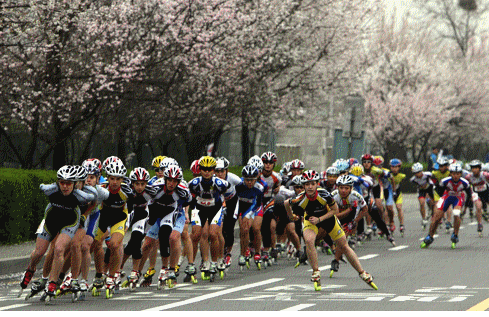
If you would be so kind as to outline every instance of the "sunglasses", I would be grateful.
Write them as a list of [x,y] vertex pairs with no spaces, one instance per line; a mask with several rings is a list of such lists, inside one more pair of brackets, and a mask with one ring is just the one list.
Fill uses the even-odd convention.
[[214,167],[200,167],[200,170],[203,171],[207,171],[207,172],[215,170],[214,169]]
[[274,162],[265,160],[263,160],[263,163],[266,164],[274,164]]

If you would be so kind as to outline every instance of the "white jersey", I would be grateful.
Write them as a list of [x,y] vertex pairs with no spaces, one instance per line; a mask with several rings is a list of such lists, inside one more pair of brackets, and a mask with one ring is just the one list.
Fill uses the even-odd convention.
[[428,185],[433,185],[433,183],[431,179],[433,176],[431,172],[421,172],[423,173],[421,177],[419,178],[415,176],[410,177],[410,181],[416,184],[417,184],[420,189],[425,189],[430,186]]
[[352,190],[349,196],[345,199],[344,199],[340,196],[338,188],[331,193],[331,195],[334,200],[338,205],[339,210],[342,211],[346,209],[351,207],[353,212],[354,210],[355,212],[355,216],[357,215],[359,210],[367,205],[367,204],[364,198],[356,191],[352,189]]
[[274,196],[273,191],[273,189],[278,187],[281,185],[282,179],[280,175],[274,171],[273,170],[270,176],[266,177],[262,174],[261,177],[262,180],[267,183],[268,187],[264,194],[264,201],[268,201]]
[[284,186],[280,186],[279,190],[277,194],[277,196],[280,195],[286,198],[285,199],[285,200],[295,197],[296,195],[294,190],[290,190],[288,189]]
[[489,173],[487,172],[483,172],[481,171],[477,177],[472,173],[468,173],[464,178],[471,184],[474,191],[475,192],[482,192],[488,189],[487,183],[488,185],[489,181]]

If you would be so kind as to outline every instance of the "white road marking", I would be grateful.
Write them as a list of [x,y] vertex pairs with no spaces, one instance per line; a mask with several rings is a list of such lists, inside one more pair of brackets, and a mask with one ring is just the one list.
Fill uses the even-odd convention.
[[0,307],[0,311],[12,309],[18,308],[26,306],[28,306],[31,304],[13,304],[15,305],[3,306],[5,307]]
[[394,248],[390,248],[387,250],[394,251],[395,251],[407,248],[410,246],[407,245],[400,245],[402,246],[392,247]]
[[474,222],[472,222],[467,225],[474,226],[472,225],[476,225],[479,223],[476,221]]
[[300,305],[293,306],[286,309],[280,310],[283,311],[297,311],[310,307],[317,305],[315,304],[298,304]]
[[365,260],[377,257],[378,256],[380,255],[378,254],[369,254],[371,255],[367,255],[357,258],[360,260]]
[[209,299],[236,292],[264,285],[278,282],[284,280],[284,278],[274,278],[266,280],[260,282],[249,284],[224,290],[209,294],[203,295],[185,300],[165,305],[159,306],[145,310],[148,311],[160,311],[191,304]]

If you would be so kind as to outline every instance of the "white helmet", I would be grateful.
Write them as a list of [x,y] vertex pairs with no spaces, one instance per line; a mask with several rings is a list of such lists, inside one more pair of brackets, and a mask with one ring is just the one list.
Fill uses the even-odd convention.
[[489,163],[484,163],[483,165],[482,163],[482,167],[481,170],[484,171],[489,171]]
[[423,165],[420,163],[418,162],[412,165],[412,171],[413,173],[417,173],[423,171]]
[[336,183],[338,186],[343,185],[350,186],[351,188],[354,184],[354,180],[350,175],[347,174],[339,176],[337,180],[336,179]]
[[178,163],[174,158],[168,157],[167,157],[163,159],[160,164],[160,168],[166,169],[168,166],[173,165],[177,165],[178,167]]
[[79,181],[84,181],[87,179],[88,173],[87,175],[87,171],[84,166],[79,165],[75,165],[76,173],[76,180]]
[[440,166],[443,165],[448,165],[449,163],[446,157],[440,157],[437,161],[437,162]]
[[66,165],[62,167],[57,171],[57,178],[63,180],[74,182],[78,181],[77,180],[77,170],[76,166],[68,165]]
[[108,176],[125,177],[127,173],[127,170],[123,163],[119,160],[120,161],[114,161],[109,163],[105,168],[105,172],[106,172]]
[[264,171],[263,170],[264,165],[262,160],[261,159],[261,158],[256,155],[249,159],[248,164],[249,165],[255,166],[258,170],[260,172]]
[[302,175],[297,175],[293,177],[291,182],[292,184],[292,186],[300,186],[302,185],[301,176]]
[[461,165],[457,163],[454,163],[449,166],[449,171],[452,172],[462,172],[462,167]]

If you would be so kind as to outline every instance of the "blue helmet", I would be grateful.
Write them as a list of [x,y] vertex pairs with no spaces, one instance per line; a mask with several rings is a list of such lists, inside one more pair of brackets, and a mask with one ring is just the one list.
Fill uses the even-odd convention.
[[345,160],[339,160],[336,165],[336,167],[339,171],[340,173],[344,171],[347,171],[350,167],[349,162]]
[[243,167],[242,172],[242,176],[245,178],[257,178],[259,172],[257,167],[252,165],[247,165]]
[[401,164],[401,160],[400,160],[396,158],[392,159],[390,161],[390,166],[400,166]]

